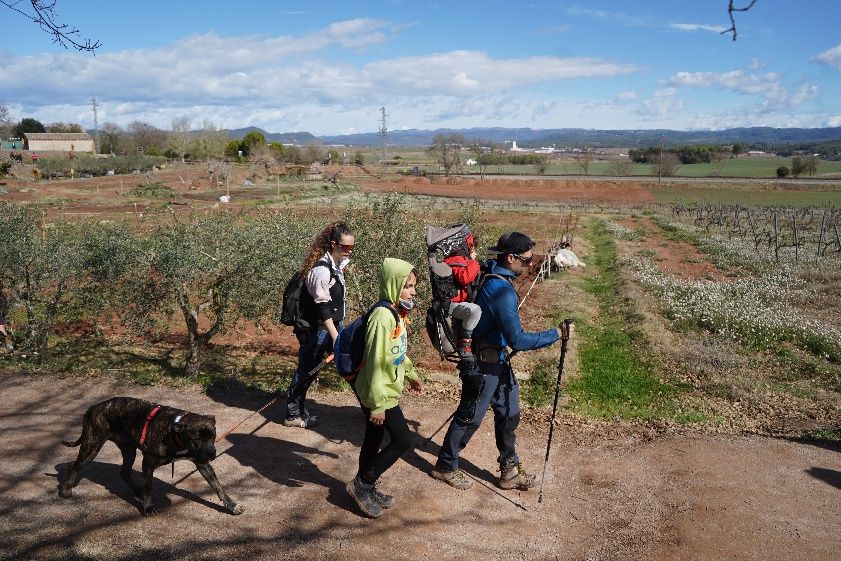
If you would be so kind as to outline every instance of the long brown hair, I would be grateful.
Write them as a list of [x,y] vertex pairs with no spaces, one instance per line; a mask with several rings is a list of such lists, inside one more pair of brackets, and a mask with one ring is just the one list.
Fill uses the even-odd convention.
[[350,228],[344,221],[339,221],[330,224],[321,231],[313,241],[300,271],[301,275],[305,275],[325,253],[332,250],[332,242],[340,243],[342,236],[353,235]]

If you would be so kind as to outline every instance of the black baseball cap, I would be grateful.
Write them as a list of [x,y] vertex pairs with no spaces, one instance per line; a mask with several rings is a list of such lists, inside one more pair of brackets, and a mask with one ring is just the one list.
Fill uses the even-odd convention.
[[522,254],[532,249],[536,245],[527,235],[517,232],[510,232],[502,235],[495,246],[488,248],[488,253],[493,254]]

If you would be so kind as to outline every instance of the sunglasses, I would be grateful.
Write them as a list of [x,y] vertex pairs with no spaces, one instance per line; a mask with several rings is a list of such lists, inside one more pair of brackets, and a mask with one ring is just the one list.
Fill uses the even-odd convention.
[[527,265],[531,263],[534,257],[534,255],[533,255],[526,257],[516,254],[512,254],[512,256],[519,260],[522,264]]
[[351,253],[353,250],[354,244],[335,244],[339,247],[340,247],[343,252],[347,253]]

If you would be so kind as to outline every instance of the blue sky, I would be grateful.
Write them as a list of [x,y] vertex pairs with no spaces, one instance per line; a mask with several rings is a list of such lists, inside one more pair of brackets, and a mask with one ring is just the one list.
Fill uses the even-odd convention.
[[229,2],[57,0],[58,20],[77,27],[81,35],[103,43],[95,56],[61,48],[31,22],[0,5],[0,99],[7,103],[15,120],[28,115],[45,122],[70,121],[93,127],[90,97],[98,98],[100,123],[110,121],[124,126],[137,119],[168,130],[175,118],[188,116],[195,129],[205,122],[228,128],[256,125],[271,132],[308,131],[318,135],[376,131],[382,106],[387,107],[389,129],[499,127],[626,129],[718,129],[742,126],[805,127],[841,126],[841,3],[836,0],[759,0],[749,12],[736,14],[738,41],[719,33],[730,25],[726,0],[680,1],[445,1],[333,2],[267,1]]

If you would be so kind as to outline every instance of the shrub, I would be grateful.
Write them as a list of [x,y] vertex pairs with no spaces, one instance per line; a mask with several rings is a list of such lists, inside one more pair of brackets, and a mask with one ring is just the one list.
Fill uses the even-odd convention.
[[71,168],[78,174],[86,173],[94,176],[104,176],[110,171],[119,174],[128,174],[137,170],[142,172],[151,170],[155,166],[160,166],[166,163],[166,158],[162,157],[133,155],[134,156],[119,156],[107,158],[96,158],[88,156],[78,156],[72,160],[61,158],[41,158],[38,162],[38,167],[43,177],[69,176]]
[[776,176],[779,178],[783,178],[787,177],[790,173],[790,169],[785,166],[781,166],[776,169]]
[[127,192],[125,196],[130,196],[146,198],[174,198],[177,194],[173,189],[159,182],[155,182],[153,183],[140,183],[133,189]]
[[618,160],[611,163],[608,167],[608,173],[609,175],[621,177],[630,176],[633,170],[633,163],[629,160]]

